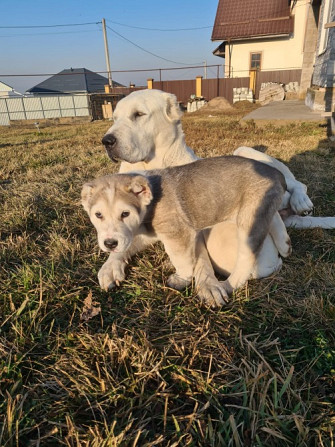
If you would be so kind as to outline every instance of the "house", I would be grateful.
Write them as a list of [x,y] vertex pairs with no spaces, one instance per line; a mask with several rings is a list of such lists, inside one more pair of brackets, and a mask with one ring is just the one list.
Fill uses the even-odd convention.
[[[91,71],[85,68],[72,68],[68,69],[65,69],[26,91],[36,96],[55,94],[67,94],[98,93],[102,93],[105,91],[105,87],[109,82],[107,78]],[[121,87],[122,85],[114,81],[113,82],[113,86],[117,87]]]
[[219,0],[212,36],[212,41],[221,41],[220,45],[213,51],[214,55],[225,58],[225,76],[230,77],[244,77],[256,70],[265,71],[297,70],[296,74],[300,87],[300,96],[304,96],[311,83],[318,32],[318,22],[321,0]]
[[315,110],[325,111],[330,113],[334,112],[335,96],[335,0],[323,0],[321,5],[318,30],[318,35],[313,68],[312,86],[307,90],[306,104]]
[[1,81],[0,82],[0,98],[5,98],[22,96],[22,94],[17,92],[10,86]]

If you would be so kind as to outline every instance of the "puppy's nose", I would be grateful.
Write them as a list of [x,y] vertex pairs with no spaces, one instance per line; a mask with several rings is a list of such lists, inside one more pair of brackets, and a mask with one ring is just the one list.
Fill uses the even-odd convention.
[[114,250],[117,247],[118,243],[118,241],[114,239],[107,239],[104,241],[104,245],[110,250]]
[[107,147],[113,147],[116,143],[117,140],[113,134],[109,133],[110,134],[106,134],[102,139],[102,143]]

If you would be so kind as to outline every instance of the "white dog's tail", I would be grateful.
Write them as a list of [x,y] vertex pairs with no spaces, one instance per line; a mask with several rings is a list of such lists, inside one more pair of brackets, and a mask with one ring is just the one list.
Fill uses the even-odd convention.
[[325,217],[303,216],[293,215],[288,217],[284,220],[285,226],[289,228],[306,229],[318,228],[329,229],[335,229],[335,217]]

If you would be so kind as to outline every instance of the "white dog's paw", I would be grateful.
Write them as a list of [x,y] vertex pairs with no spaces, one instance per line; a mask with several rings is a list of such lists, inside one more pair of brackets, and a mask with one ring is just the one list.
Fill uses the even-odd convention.
[[170,275],[167,281],[167,285],[172,288],[179,291],[183,290],[189,285],[190,285],[192,279],[191,278],[187,279],[181,278],[177,273]]
[[223,282],[218,281],[217,279],[213,278],[214,279],[209,279],[204,283],[200,286],[197,294],[198,298],[206,305],[212,307],[220,307],[228,303],[229,299],[228,294]]
[[106,262],[101,268],[98,273],[98,278],[101,289],[107,291],[112,289],[121,282],[125,279],[125,274],[124,272],[126,264],[127,263],[118,261],[119,262]]
[[313,210],[313,204],[312,202],[306,193],[303,189],[297,189],[293,191],[293,192],[290,199],[290,205],[292,209],[295,213],[299,215],[309,213]]
[[280,255],[285,258],[289,256],[292,252],[292,249],[291,240],[289,236],[284,240],[286,241],[280,241],[280,243],[277,242],[276,246]]

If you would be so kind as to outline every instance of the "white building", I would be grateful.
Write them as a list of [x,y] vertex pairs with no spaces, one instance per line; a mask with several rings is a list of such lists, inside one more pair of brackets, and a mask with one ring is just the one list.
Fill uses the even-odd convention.
[[17,92],[10,86],[1,81],[0,82],[0,98],[5,98],[14,97],[23,96],[22,94]]

